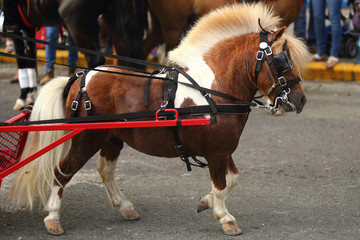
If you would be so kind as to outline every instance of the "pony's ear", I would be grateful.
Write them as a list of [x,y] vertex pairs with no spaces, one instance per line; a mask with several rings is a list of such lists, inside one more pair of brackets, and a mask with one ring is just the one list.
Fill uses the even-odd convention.
[[275,41],[281,38],[284,33],[285,33],[286,29],[285,25],[284,27],[281,28],[276,31],[276,32],[269,34],[268,39],[271,43],[271,41]]

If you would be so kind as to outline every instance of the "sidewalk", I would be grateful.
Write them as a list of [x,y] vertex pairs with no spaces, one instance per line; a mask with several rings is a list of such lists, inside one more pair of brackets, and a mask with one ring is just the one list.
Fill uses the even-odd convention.
[[[353,81],[360,82],[360,64],[355,64],[355,59],[340,59],[340,61],[333,69],[329,69],[325,67],[325,62],[311,62],[307,65],[306,70],[307,70],[304,78],[309,80],[334,81]],[[57,50],[56,59],[56,63],[67,64],[67,60],[68,50]],[[79,53],[79,58],[77,62],[77,66],[87,66],[84,54]],[[15,58],[0,56],[0,62],[7,63],[16,63]],[[45,61],[45,51],[39,48],[37,52],[38,59]],[[112,59],[106,58],[106,64],[113,64]],[[5,52],[5,49],[1,48],[0,49],[1,52]],[[45,63],[40,63],[38,64],[42,65]]]

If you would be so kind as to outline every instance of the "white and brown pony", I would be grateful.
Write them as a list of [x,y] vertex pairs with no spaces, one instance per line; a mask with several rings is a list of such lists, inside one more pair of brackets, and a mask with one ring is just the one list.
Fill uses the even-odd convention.
[[[235,98],[229,99],[210,93],[211,98],[215,104],[237,104],[236,98],[251,102],[258,91],[279,103],[279,97],[290,104],[297,113],[301,112],[306,100],[298,81],[286,87],[278,93],[282,86],[278,84],[279,68],[271,59],[280,54],[289,56],[294,66],[285,68],[281,72],[282,80],[290,82],[301,77],[301,69],[308,59],[309,55],[306,46],[292,35],[285,32],[284,28],[278,29],[274,28],[280,20],[270,9],[262,4],[240,4],[219,9],[201,18],[176,49],[169,53],[169,57],[202,87],[230,95]],[[60,206],[64,188],[71,179],[96,152],[100,151],[97,167],[106,187],[112,205],[118,207],[124,218],[130,220],[140,218],[131,202],[119,190],[114,178],[116,163],[124,142],[138,151],[155,156],[171,158],[179,156],[173,147],[177,144],[172,130],[168,128],[133,128],[121,129],[87,130],[76,136],[70,141],[56,148],[19,170],[13,183],[12,196],[18,198],[20,203],[24,200],[29,207],[33,207],[33,202],[38,195],[49,214],[44,221],[50,234],[62,234],[63,230],[60,224]],[[230,191],[238,183],[239,173],[231,156],[237,147],[247,119],[247,114],[216,114],[217,124],[210,126],[183,127],[178,130],[179,138],[189,154],[204,157],[208,163],[212,184],[211,192],[202,197],[197,211],[213,208],[214,215],[221,225],[225,234],[234,235],[242,233],[234,217],[228,211],[224,203]],[[149,87],[149,105],[144,107],[144,88],[147,78],[96,71],[90,71],[85,78],[85,87],[94,115],[106,115],[158,109],[163,101],[163,80],[153,79]],[[67,78],[59,78],[51,81],[41,89],[32,112],[30,121],[35,120],[70,117],[72,103],[78,94],[80,87],[80,78],[71,86],[68,96],[64,100],[63,91],[67,82]],[[177,90],[174,103],[175,108],[209,104],[198,90],[179,84]],[[24,152],[23,158],[53,141],[65,133],[60,131],[52,132],[30,132]],[[101,66],[98,70],[107,70],[120,73],[132,73],[112,66]],[[87,116],[82,99],[79,105],[78,116]],[[188,79],[179,74],[179,82],[189,83]],[[258,17],[265,31],[272,30],[264,34],[258,23]],[[260,35],[267,37],[266,42],[260,43]],[[181,118],[189,118],[188,114]]]

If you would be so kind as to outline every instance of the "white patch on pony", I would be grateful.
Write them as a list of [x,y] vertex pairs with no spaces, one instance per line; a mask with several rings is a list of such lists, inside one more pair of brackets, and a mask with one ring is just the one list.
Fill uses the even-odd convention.
[[45,221],[49,220],[54,221],[59,221],[60,219],[60,212],[61,200],[58,194],[60,187],[58,186],[54,186],[52,189],[50,196],[50,197],[47,204],[46,209],[49,213],[49,215],[43,220]]
[[[188,64],[190,70],[186,73],[191,76],[201,87],[210,89],[213,82],[215,78],[214,74],[210,68],[203,59],[199,61],[198,59]],[[199,90],[194,89],[179,83],[175,99],[175,108],[180,107],[186,98],[190,98],[194,101],[196,105],[208,105],[206,100]],[[178,78],[179,82],[191,83],[187,78],[180,74]]]
[[[93,76],[97,74],[100,71],[92,70],[88,72],[86,76],[85,82],[85,86],[87,86],[91,80]],[[94,69],[103,70],[105,71],[109,69],[105,67],[97,67]]]
[[134,210],[134,208],[132,204],[123,194],[118,187],[114,177],[114,174],[116,167],[117,160],[108,160],[104,157],[100,155],[99,155],[97,163],[97,169],[103,181],[107,191],[110,200],[113,207],[117,206],[120,207],[120,210]]
[[231,189],[238,183],[239,175],[240,174],[234,174],[228,173],[226,176],[226,185],[225,189],[221,190],[217,189],[213,184],[212,187],[212,192],[214,195],[214,201],[213,210],[215,218],[219,220],[220,224],[227,222],[234,221],[236,221],[235,217],[232,216],[228,211],[225,205],[225,201]]

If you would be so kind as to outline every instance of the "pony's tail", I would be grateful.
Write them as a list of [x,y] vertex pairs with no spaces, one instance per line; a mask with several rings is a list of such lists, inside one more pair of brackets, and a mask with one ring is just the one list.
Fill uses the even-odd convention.
[[[140,0],[130,1],[108,0],[103,15],[105,21],[108,34],[116,51],[117,55],[135,58],[138,59],[144,59],[141,46],[143,41],[144,33],[148,26],[147,19],[147,1]],[[143,66],[139,66],[135,64],[126,62],[118,62],[118,65],[122,65],[143,68]]]
[[[9,200],[12,202],[16,202],[18,206],[23,205],[31,209],[33,208],[34,199],[40,198],[40,203],[45,206],[47,199],[47,190],[52,187],[55,181],[57,181],[55,177],[55,168],[59,168],[59,162],[63,159],[69,148],[70,143],[67,141],[39,157],[25,166],[19,169],[13,181]],[[61,77],[52,80],[41,89],[35,103],[30,117],[30,121],[44,120],[48,119],[65,118],[65,113],[63,91],[68,79],[67,77]],[[38,131],[29,133],[21,159],[22,160],[53,142],[65,134],[65,131]]]

